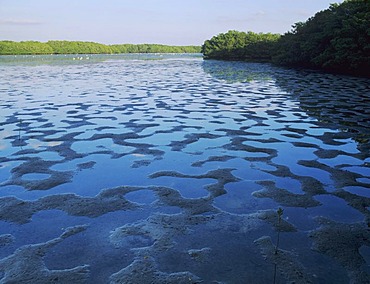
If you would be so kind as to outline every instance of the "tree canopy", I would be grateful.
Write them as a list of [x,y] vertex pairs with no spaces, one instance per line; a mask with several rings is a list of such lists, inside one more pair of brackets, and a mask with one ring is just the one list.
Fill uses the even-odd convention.
[[280,35],[268,33],[267,34],[250,32],[242,32],[231,30],[226,33],[222,33],[205,41],[202,47],[202,53],[206,59],[242,60],[253,61],[270,61],[271,59],[274,45],[280,37]]
[[24,41],[20,42],[6,41],[0,41],[0,55],[10,55],[31,54],[49,54],[53,53],[53,51],[52,47],[47,44],[35,41]]
[[113,45],[109,46],[112,48],[113,53],[200,53],[202,47],[198,46],[172,46],[156,44],[115,44],[117,45]]
[[48,41],[47,43],[52,49],[54,54],[110,54],[112,53],[112,49],[108,46],[103,44],[91,42],[73,41]]
[[49,41],[45,43],[34,41],[24,41],[20,42],[8,41],[0,41],[0,55],[40,54],[101,54],[124,53],[200,53],[202,47],[198,46],[173,46],[154,44],[125,44],[107,45],[93,42],[73,41]]
[[252,32],[246,32],[230,31],[224,34],[222,33],[205,41],[202,47],[202,52],[205,59],[239,60],[264,62],[269,61],[279,65],[320,69],[333,72],[370,77],[370,1],[364,0],[347,0],[340,4],[332,4],[328,9],[319,12],[305,22],[300,22],[293,25],[292,30],[281,36],[274,34],[256,34]]
[[278,64],[323,69],[328,71],[358,75],[369,75],[370,65],[370,1],[362,0],[348,0],[340,4],[332,4],[328,9],[319,12],[305,22],[293,24],[293,29],[282,36],[278,42],[275,53],[273,57],[273,61]]

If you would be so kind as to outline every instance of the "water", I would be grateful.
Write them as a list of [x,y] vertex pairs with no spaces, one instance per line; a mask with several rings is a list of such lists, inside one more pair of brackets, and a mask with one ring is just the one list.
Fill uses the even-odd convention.
[[[369,283],[370,235],[368,228],[370,201],[370,121],[370,80],[279,68],[267,64],[203,61],[199,55],[157,55],[126,55],[42,56],[0,57],[0,259],[0,276],[4,282],[48,283],[55,281],[66,283],[183,283],[212,283],[272,283],[275,264],[278,270],[276,283],[349,283]],[[280,237],[279,251],[275,255],[275,245],[278,233]],[[281,222],[276,212],[280,206],[284,211]]]

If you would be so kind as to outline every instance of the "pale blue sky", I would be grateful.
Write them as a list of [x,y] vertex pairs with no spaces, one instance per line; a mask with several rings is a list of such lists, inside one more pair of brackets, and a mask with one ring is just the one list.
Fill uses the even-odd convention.
[[178,0],[31,0],[0,0],[0,40],[35,40],[43,42],[49,40],[77,40],[98,42],[107,44],[120,43],[157,43],[173,45],[201,45],[206,39],[229,30],[282,33],[291,29],[291,25],[299,21],[305,21],[319,11],[328,8],[331,3],[340,3],[344,0]]

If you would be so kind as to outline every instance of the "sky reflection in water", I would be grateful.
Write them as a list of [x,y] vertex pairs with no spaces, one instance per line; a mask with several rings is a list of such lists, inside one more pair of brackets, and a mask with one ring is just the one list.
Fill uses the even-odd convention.
[[[368,281],[369,250],[358,248],[370,246],[367,228],[370,184],[369,129],[369,80],[279,68],[266,64],[234,62],[206,61],[194,55],[167,55],[99,56],[75,60],[58,57],[0,58],[1,98],[0,153],[0,210],[2,242],[1,259],[11,255],[19,265],[15,275],[9,273],[15,269],[12,265],[1,265],[4,281],[21,281],[26,268],[36,271],[33,281],[48,281],[54,277],[82,283],[105,283],[167,281],[223,281],[231,283],[267,283],[272,281],[275,262],[279,267],[278,283],[293,281],[300,283],[346,283],[350,281]],[[46,250],[43,259],[27,258],[28,251],[15,253],[16,249],[24,245],[38,243]],[[273,254],[278,229],[282,231],[280,247],[283,251]],[[276,211],[280,207],[284,208],[283,223],[279,226]],[[70,232],[60,235],[63,229],[73,226]],[[42,274],[42,262],[50,269]]]

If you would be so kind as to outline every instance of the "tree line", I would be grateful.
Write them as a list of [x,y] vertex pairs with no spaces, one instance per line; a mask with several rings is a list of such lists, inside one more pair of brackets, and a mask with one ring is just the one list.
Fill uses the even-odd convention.
[[103,54],[126,53],[200,53],[202,47],[198,46],[172,46],[156,44],[123,44],[107,45],[93,42],[75,41],[49,41],[44,43],[36,41],[23,41],[19,42],[9,41],[0,41],[0,55],[20,55],[55,54]]
[[247,32],[242,32],[231,30],[226,33],[222,33],[213,37],[209,40],[206,40],[202,46],[202,52],[205,59],[214,59],[235,60],[258,61],[258,62],[265,61],[271,61],[271,58],[275,43],[279,40],[280,36],[279,34],[273,34],[269,33],[265,34],[261,33]]
[[114,54],[115,53],[200,53],[201,49],[201,46],[172,46],[157,44],[115,44],[117,45],[112,45],[110,46]]
[[347,74],[370,77],[370,0],[346,0],[340,4],[331,4],[329,8],[319,12],[305,22],[300,22],[293,25],[291,30],[283,35],[273,34],[258,34],[251,32],[246,32],[231,31],[214,36],[210,40],[206,40],[202,46],[202,52],[205,59],[240,60],[248,61],[269,62],[285,66],[321,69],[326,71]]

